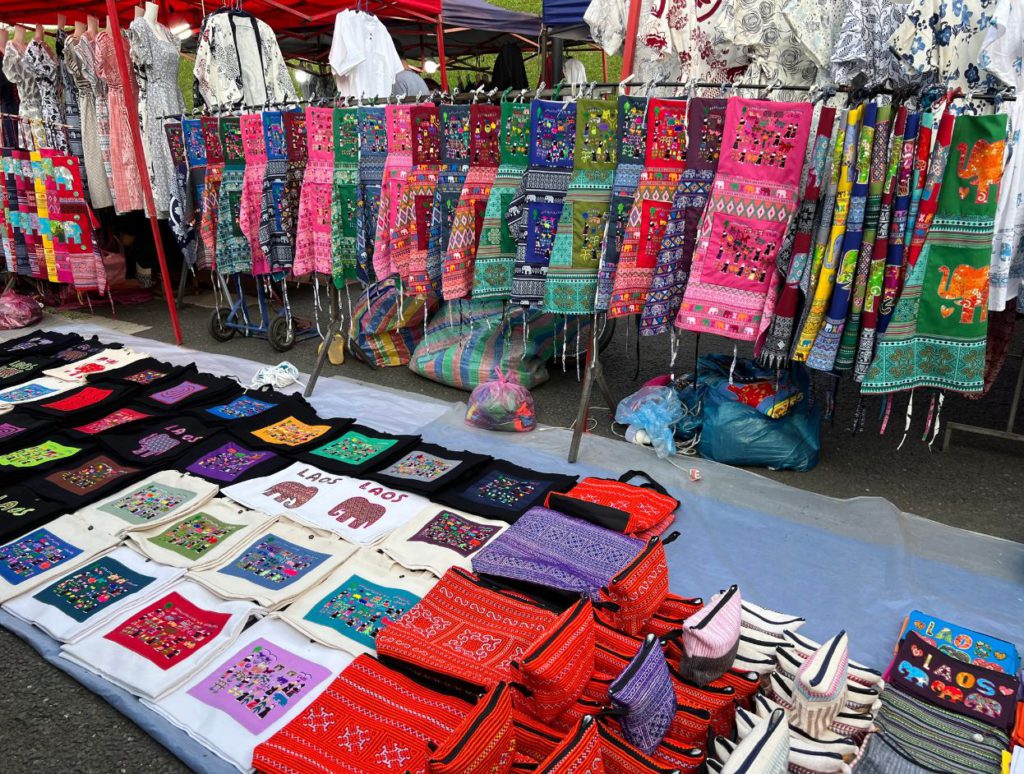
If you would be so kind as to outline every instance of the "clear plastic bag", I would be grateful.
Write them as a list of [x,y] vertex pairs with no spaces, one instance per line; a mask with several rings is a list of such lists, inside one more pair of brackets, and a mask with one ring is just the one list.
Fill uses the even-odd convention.
[[503,431],[526,432],[534,429],[536,425],[536,416],[533,397],[527,388],[508,379],[499,369],[495,369],[496,379],[478,385],[470,395],[466,416],[466,423],[482,429]]
[[642,428],[649,437],[658,457],[665,458],[675,454],[674,427],[684,416],[683,409],[674,389],[670,386],[646,386],[619,402],[614,419],[617,423],[631,425]]
[[12,291],[8,291],[0,295],[0,330],[9,330],[23,328],[36,323],[42,319],[42,309],[39,303],[32,298]]

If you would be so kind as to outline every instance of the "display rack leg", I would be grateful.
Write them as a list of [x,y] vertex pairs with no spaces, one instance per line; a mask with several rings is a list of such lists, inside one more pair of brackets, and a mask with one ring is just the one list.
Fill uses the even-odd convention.
[[329,289],[331,320],[326,335],[321,344],[316,363],[308,381],[303,396],[307,398],[311,396],[322,371],[328,356],[330,346],[336,336],[341,332],[342,320],[340,306],[340,289],[333,286],[333,283],[328,283]]
[[603,319],[603,315],[595,315],[592,321],[591,333],[588,345],[587,360],[579,407],[576,420],[573,429],[573,434],[568,455],[568,462],[573,463],[577,461],[582,436],[586,429],[586,425],[589,412],[591,396],[595,382],[609,408],[614,405],[614,400],[604,378],[598,342],[599,338],[600,323]]
[[1009,356],[1020,360],[1016,381],[1006,425],[1005,430],[1000,430],[961,423],[951,422],[947,424],[943,439],[942,450],[946,451],[950,444],[952,434],[954,430],[1018,442],[1024,442],[1024,434],[1014,432],[1014,428],[1021,398],[1024,391],[1024,352],[1020,355]]
[[188,265],[183,262],[176,299],[177,308],[181,310],[183,306],[185,292],[187,284],[189,269]]

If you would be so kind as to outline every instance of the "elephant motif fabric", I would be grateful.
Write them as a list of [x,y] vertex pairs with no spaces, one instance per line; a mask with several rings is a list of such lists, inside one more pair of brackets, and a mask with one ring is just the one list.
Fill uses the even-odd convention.
[[[948,157],[940,184],[931,173],[924,191],[920,215],[931,220],[920,253],[912,263],[901,296],[861,389],[865,393],[888,393],[925,386],[965,393],[982,392],[984,383],[990,261],[1000,174],[992,175],[993,155],[1002,156],[1006,133],[1006,116],[962,116],[955,121],[947,114],[940,125],[933,160]],[[928,213],[934,200],[934,217]],[[994,166],[1001,172],[1001,161]]]
[[264,496],[271,497],[286,508],[293,509],[306,504],[319,491],[316,487],[308,486],[295,482],[279,482],[269,487],[263,492]]

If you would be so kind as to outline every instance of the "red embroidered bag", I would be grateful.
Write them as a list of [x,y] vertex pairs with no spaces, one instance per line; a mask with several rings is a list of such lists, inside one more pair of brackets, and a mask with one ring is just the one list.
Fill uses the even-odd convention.
[[[680,768],[676,763],[659,760],[657,754],[648,755],[623,738],[620,727],[607,719],[603,719],[598,722],[598,731],[602,745],[602,760],[606,774],[676,774],[680,772]],[[699,763],[697,768],[688,768],[681,771],[699,771]],[[703,763],[703,755],[693,757]],[[700,751],[690,749],[691,753]]]
[[631,562],[612,578],[600,591],[600,601],[613,604],[600,607],[600,616],[612,626],[630,635],[640,635],[669,594],[669,577],[664,548],[665,543],[673,541],[680,533],[676,532],[664,541],[657,537],[651,538],[646,548]]
[[587,716],[579,724],[537,769],[538,774],[580,774],[584,771],[588,774],[603,774],[602,742],[597,730],[597,724],[592,717]]
[[548,758],[563,740],[564,735],[556,730],[542,723],[531,716],[517,709],[513,709],[513,718],[517,755],[530,759],[537,763]]
[[507,683],[500,683],[483,697],[442,745],[436,748],[427,764],[427,774],[508,774],[515,760],[516,743],[511,694]]
[[[586,520],[603,527],[627,534],[634,534],[662,525],[667,528],[670,518],[679,505],[679,501],[669,495],[663,486],[642,471],[630,470],[617,480],[589,477],[585,478],[566,493],[550,493],[544,505],[562,513]],[[631,478],[642,477],[646,479],[646,483],[639,485],[627,483]]]

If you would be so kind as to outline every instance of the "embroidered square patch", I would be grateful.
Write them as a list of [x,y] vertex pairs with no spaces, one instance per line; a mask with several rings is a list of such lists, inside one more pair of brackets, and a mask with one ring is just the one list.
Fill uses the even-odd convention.
[[495,471],[484,476],[464,491],[464,497],[470,501],[505,509],[516,510],[529,506],[545,491],[546,485],[543,481],[520,478],[501,471]]
[[299,446],[315,440],[331,430],[331,425],[310,425],[290,416],[273,424],[252,432],[252,435],[270,444],[289,446]]
[[108,633],[103,637],[145,658],[163,670],[169,669],[200,650],[219,634],[230,619],[230,615],[201,609],[176,592],[171,593],[143,609]]
[[92,459],[78,467],[73,469],[54,472],[46,476],[46,480],[66,491],[79,496],[87,494],[107,485],[111,482],[126,475],[137,472],[135,468],[121,466],[108,456],[101,455]]
[[68,446],[52,441],[45,441],[37,445],[12,452],[0,456],[0,466],[6,466],[16,468],[29,468],[71,457],[81,451],[81,447]]
[[76,431],[91,435],[98,434],[119,426],[142,419],[149,419],[152,415],[129,408],[122,408],[114,411],[102,418],[87,424],[76,427]]
[[256,465],[274,457],[273,452],[263,451],[251,451],[236,443],[228,443],[205,455],[188,466],[187,471],[216,480],[230,483]]
[[278,405],[259,400],[249,396],[243,395],[228,403],[206,409],[208,413],[226,420],[236,420],[256,416]]
[[221,569],[221,573],[241,578],[268,589],[278,589],[283,588],[298,580],[328,559],[329,555],[307,549],[274,535],[270,534],[254,542],[235,560],[229,565]]
[[460,464],[462,460],[451,460],[420,451],[414,451],[407,454],[399,460],[380,471],[380,475],[426,482],[433,481],[451,472]]
[[379,585],[366,580],[356,574],[352,576],[322,599],[303,618],[329,628],[368,648],[374,648],[377,633],[389,623],[399,618],[420,601],[420,597],[406,590]]
[[174,386],[154,393],[149,398],[165,405],[174,405],[191,396],[199,393],[207,389],[207,386],[186,380]]
[[0,441],[11,438],[20,433],[25,431],[28,428],[8,422],[4,422],[0,424]]
[[188,691],[189,695],[210,706],[225,712],[252,734],[258,734],[277,721],[306,696],[331,675],[328,669],[296,655],[263,638],[258,638],[237,652],[214,670],[203,680]]
[[18,540],[0,547],[0,577],[12,585],[17,585],[38,575],[56,567],[81,553],[80,549],[61,539],[43,527]]
[[396,439],[373,438],[354,431],[349,431],[337,439],[313,450],[311,454],[327,458],[345,464],[356,466],[362,464],[388,450],[397,443]]
[[114,391],[110,389],[91,387],[85,387],[74,394],[49,403],[42,404],[41,407],[55,411],[64,412],[72,412],[93,406],[109,397]]
[[144,524],[161,517],[195,497],[194,492],[157,483],[147,483],[98,508],[98,510],[111,514],[131,524]]
[[112,558],[104,557],[69,575],[35,594],[34,598],[59,610],[78,622],[83,622],[112,604],[128,597],[150,584],[155,578],[137,573]]
[[178,554],[192,561],[200,560],[206,552],[220,544],[234,533],[242,529],[244,525],[225,523],[203,512],[199,512],[173,525],[160,534],[148,539],[155,545]]
[[131,375],[125,376],[123,380],[142,385],[149,385],[167,376],[167,373],[152,369],[145,369]]
[[468,557],[484,546],[500,529],[495,526],[478,524],[465,519],[459,515],[447,510],[441,510],[417,532],[408,539],[412,541],[418,541],[454,551],[463,557]]
[[12,403],[25,402],[36,400],[56,392],[56,389],[37,384],[26,384],[1,392],[0,393],[0,401]]

